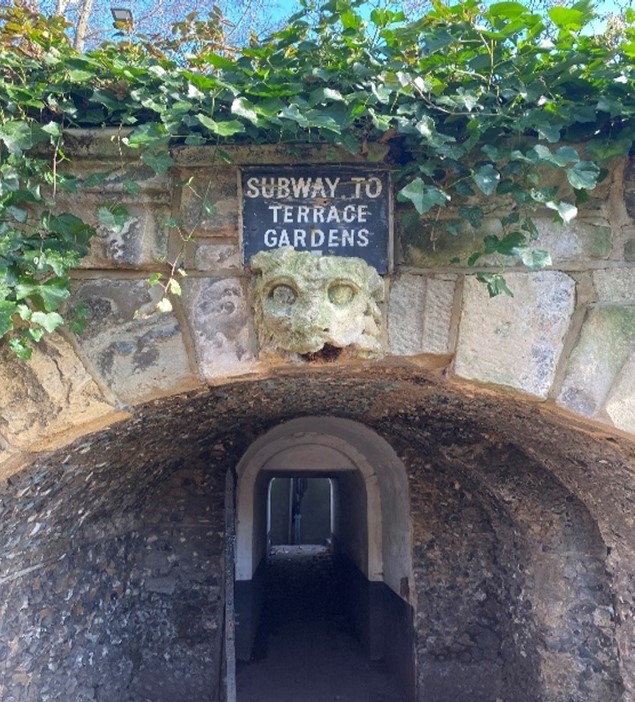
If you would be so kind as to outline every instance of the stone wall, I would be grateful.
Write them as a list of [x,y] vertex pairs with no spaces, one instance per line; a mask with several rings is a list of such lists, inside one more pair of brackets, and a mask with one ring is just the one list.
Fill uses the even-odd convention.
[[[424,221],[414,231],[397,223],[397,266],[386,279],[386,361],[276,367],[259,358],[251,310],[250,279],[240,260],[238,176],[239,165],[355,161],[333,149],[236,148],[228,164],[212,149],[176,148],[172,173],[156,177],[105,134],[76,132],[73,167],[84,174],[110,171],[104,182],[67,205],[88,218],[93,204],[127,203],[134,218],[117,236],[100,228],[89,256],[72,278],[76,297],[92,312],[84,333],[51,335],[36,348],[32,362],[23,365],[3,351],[0,364],[0,699],[7,702],[219,699],[222,688],[224,478],[255,439],[283,421],[309,415],[350,417],[375,430],[397,451],[408,472],[414,545],[414,593],[417,702],[538,702],[635,701],[634,622],[635,543],[632,502],[635,447],[615,429],[635,435],[635,164],[618,162],[579,219],[569,229],[539,218],[540,241],[552,249],[554,267],[533,274],[512,263],[505,274],[515,296],[489,300],[473,269],[449,262],[465,252],[429,239]],[[188,274],[172,311],[154,312],[160,291],[145,280],[182,253]],[[125,177],[142,185],[138,197],[126,194]]]
[[[258,357],[250,296],[250,278],[241,261],[238,171],[243,164],[266,164],[363,162],[332,148],[243,147],[230,149],[231,163],[217,150],[199,147],[178,147],[173,150],[175,165],[169,174],[157,176],[138,160],[138,153],[117,143],[114,133],[75,130],[68,138],[73,170],[84,175],[108,173],[101,183],[61,203],[99,226],[90,253],[74,276],[75,300],[85,302],[91,314],[83,334],[50,337],[38,347],[30,364],[19,364],[3,352],[0,368],[0,466],[10,473],[28,453],[58,446],[76,436],[126,416],[132,405],[246,374],[266,372],[269,364]],[[608,176],[569,227],[554,223],[550,212],[538,214],[539,246],[552,251],[553,267],[532,274],[510,260],[505,275],[515,297],[488,298],[485,287],[475,279],[476,269],[450,262],[477,248],[483,235],[494,230],[489,222],[466,238],[433,241],[424,219],[415,226],[401,226],[401,209],[396,214],[396,268],[385,280],[388,295],[384,308],[387,349],[398,358],[438,355],[456,377],[506,386],[630,433],[635,432],[635,161],[614,163]],[[183,293],[170,312],[154,312],[162,290],[147,286],[148,276],[180,257],[189,275],[181,280]],[[98,205],[125,204],[133,217],[117,235],[104,229],[95,219]],[[128,177],[141,186],[139,195],[130,195],[124,186]],[[478,264],[493,271],[495,262],[485,259]],[[373,162],[381,161],[382,151],[372,154]]]
[[3,483],[0,493],[1,578],[0,583],[0,688],[3,702],[80,701],[216,700],[222,687],[222,545],[224,530],[223,491],[225,476],[259,435],[292,418],[310,415],[349,417],[373,429],[394,447],[407,469],[413,525],[415,584],[409,599],[414,609],[418,702],[548,702],[633,702],[635,691],[635,661],[632,650],[635,567],[635,538],[630,507],[635,448],[632,442],[577,428],[555,411],[499,392],[454,384],[413,367],[396,369],[385,363],[350,368],[310,367],[303,374],[280,372],[266,379],[224,385],[138,406],[135,417],[41,458],[33,467]]

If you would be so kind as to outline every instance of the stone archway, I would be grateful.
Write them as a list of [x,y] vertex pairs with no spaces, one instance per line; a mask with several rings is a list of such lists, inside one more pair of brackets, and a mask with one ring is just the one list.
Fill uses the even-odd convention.
[[[330,443],[312,436],[311,443],[346,467],[362,456],[375,470],[380,501],[393,499],[363,428],[388,443],[407,471],[414,579],[408,600],[415,611],[415,638],[419,702],[491,702],[498,697],[523,702],[587,702],[633,702],[635,691],[635,660],[632,648],[635,557],[632,501],[635,448],[632,442],[522,397],[447,379],[413,367],[317,368],[215,387],[138,406],[134,418],[79,440],[58,452],[38,456],[30,467],[0,484],[0,697],[35,702],[47,695],[79,700],[218,700],[222,682],[222,628],[225,529],[223,500],[225,476],[267,435],[283,439],[262,462],[276,456],[294,465],[303,433],[333,435]],[[324,421],[358,427],[352,434],[313,426],[294,433],[284,429],[326,414]],[[374,552],[385,567],[389,559],[385,501],[382,526]],[[356,469],[361,484],[372,486],[373,478]],[[486,690],[479,692],[473,673],[479,673]],[[391,583],[401,584],[396,569]]]
[[[389,444],[375,432],[359,422],[330,416],[309,416],[288,421],[272,429],[252,443],[237,466],[236,515],[236,605],[238,617],[237,646],[238,657],[245,660],[250,658],[263,603],[263,575],[266,562],[266,511],[268,487],[271,476],[288,474],[336,477],[341,516],[336,509],[334,539],[336,548],[348,565],[349,598],[353,608],[352,615],[358,635],[371,659],[386,659],[397,675],[410,700],[415,696],[413,616],[411,597],[414,587],[412,564],[409,490],[405,467]],[[400,626],[386,626],[391,621],[400,621]]]

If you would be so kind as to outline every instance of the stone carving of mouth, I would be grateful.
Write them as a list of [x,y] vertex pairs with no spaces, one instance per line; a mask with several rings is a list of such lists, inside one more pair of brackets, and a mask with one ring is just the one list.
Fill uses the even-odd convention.
[[336,361],[342,354],[344,350],[343,348],[337,347],[327,343],[320,350],[300,355],[309,363],[328,363]]

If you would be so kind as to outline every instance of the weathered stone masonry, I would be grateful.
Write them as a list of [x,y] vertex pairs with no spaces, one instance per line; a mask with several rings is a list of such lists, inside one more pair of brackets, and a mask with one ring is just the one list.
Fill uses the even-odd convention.
[[[471,270],[448,263],[465,252],[425,238],[425,222],[417,232],[397,230],[396,270],[385,278],[388,360],[353,364],[273,366],[259,357],[249,297],[250,280],[240,257],[238,167],[242,164],[336,163],[353,159],[331,149],[236,148],[232,165],[208,149],[177,148],[173,173],[159,178],[141,166],[134,151],[120,151],[110,138],[81,132],[75,135],[75,166],[83,172],[113,171],[103,184],[68,205],[86,217],[91,207],[109,200],[127,204],[134,218],[118,236],[102,230],[74,282],[76,298],[86,301],[92,313],[84,334],[48,337],[25,366],[4,355],[0,369],[0,693],[2,701],[97,700],[101,702],[223,699],[224,479],[256,439],[282,422],[307,415],[352,418],[378,433],[397,452],[407,471],[413,543],[414,590],[405,596],[413,618],[417,702],[633,701],[635,696],[634,624],[635,541],[633,505],[635,406],[635,166],[620,162],[569,229],[540,218],[538,246],[552,249],[553,269],[532,274],[512,265],[506,275],[515,297],[490,300]],[[189,274],[172,312],[151,315],[159,294],[145,279],[180,251],[183,242],[169,220],[178,217],[186,224],[185,265]],[[137,180],[143,188],[133,199],[122,186],[124,176]]]

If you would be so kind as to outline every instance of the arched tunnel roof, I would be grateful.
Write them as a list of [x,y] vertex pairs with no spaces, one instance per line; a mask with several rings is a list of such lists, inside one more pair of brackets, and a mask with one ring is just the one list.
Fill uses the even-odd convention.
[[[427,490],[442,514],[445,497],[459,506],[447,513],[449,531],[456,511],[482,510],[489,531],[503,543],[503,532],[510,534],[520,555],[527,541],[588,564],[589,573],[605,560],[616,592],[617,645],[621,648],[624,685],[633,687],[635,671],[628,661],[628,642],[634,634],[629,612],[634,605],[635,524],[632,501],[635,478],[635,443],[595,425],[587,424],[549,406],[496,389],[448,380],[441,375],[413,367],[376,364],[273,371],[267,378],[247,379],[159,400],[137,407],[132,418],[80,439],[61,450],[36,457],[31,466],[5,479],[0,490],[0,541],[0,587],[10,588],[27,573],[46,572],[60,563],[95,569],[101,582],[126,554],[125,549],[103,561],[92,562],[93,545],[108,536],[121,542],[124,534],[139,534],[143,523],[150,522],[159,529],[196,528],[196,519],[206,527],[206,543],[218,543],[223,533],[224,478],[257,439],[281,423],[301,417],[318,416],[352,419],[368,427],[388,442],[410,471],[410,480],[418,481],[420,493],[411,510],[421,510]],[[414,533],[414,559],[420,559],[437,546],[422,533]],[[205,483],[206,500],[192,495],[191,483]],[[192,478],[182,478],[189,465],[201,468]],[[508,560],[522,570],[522,556]],[[584,581],[591,590],[598,573]],[[191,505],[200,501],[195,518]],[[71,587],[65,579],[59,588]]]

